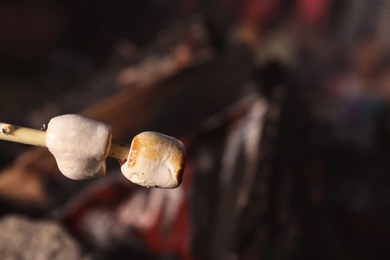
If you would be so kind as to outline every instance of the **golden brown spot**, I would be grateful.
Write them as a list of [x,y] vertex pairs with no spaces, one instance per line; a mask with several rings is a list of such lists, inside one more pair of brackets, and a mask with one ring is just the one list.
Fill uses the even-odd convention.
[[128,164],[129,166],[133,166],[136,160],[135,161],[136,157],[137,151],[138,150],[132,149],[131,148],[129,156],[129,160]]
[[178,186],[180,185],[183,179],[183,175],[185,167],[186,161],[186,152],[183,148],[182,152],[181,159],[180,157],[179,169],[178,169],[176,177],[178,181]]
[[134,165],[136,161],[136,158],[138,150],[139,145],[137,136],[135,137],[132,142],[129,154],[128,162],[128,166],[130,167]]

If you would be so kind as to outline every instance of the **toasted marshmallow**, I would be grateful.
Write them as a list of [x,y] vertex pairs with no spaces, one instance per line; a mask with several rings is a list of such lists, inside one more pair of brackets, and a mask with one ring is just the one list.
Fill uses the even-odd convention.
[[150,187],[171,188],[177,187],[181,182],[185,162],[186,154],[184,145],[178,140],[174,138],[155,132],[143,132],[134,137],[131,146],[127,161],[121,166],[121,170],[125,177],[131,181],[142,186]]
[[59,170],[67,177],[71,179],[78,180],[88,179],[105,175],[106,169],[105,160],[108,154],[111,142],[111,127],[104,123],[78,115],[70,114],[55,117],[50,120],[46,134],[46,144],[49,150],[55,157]]

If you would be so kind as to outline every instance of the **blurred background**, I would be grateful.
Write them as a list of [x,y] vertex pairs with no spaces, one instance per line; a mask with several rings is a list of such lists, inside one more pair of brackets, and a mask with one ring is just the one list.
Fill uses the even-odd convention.
[[188,156],[182,186],[172,190],[150,189],[136,186],[123,177],[115,160],[107,159],[107,177],[79,182],[66,179],[59,171],[51,154],[45,149],[0,141],[0,258],[9,259],[389,259],[390,227],[390,2],[383,0],[235,0],[217,1],[196,0],[30,1],[0,1],[0,121],[39,129],[54,116],[69,113],[77,113],[112,124],[114,140],[130,143],[134,135],[146,130],[159,131],[180,139],[186,145]]

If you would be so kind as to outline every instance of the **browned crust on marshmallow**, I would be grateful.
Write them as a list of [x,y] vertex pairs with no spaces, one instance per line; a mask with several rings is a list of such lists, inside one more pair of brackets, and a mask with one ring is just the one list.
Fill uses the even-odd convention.
[[172,137],[155,132],[143,132],[133,138],[130,149],[126,166],[129,169],[133,168],[137,163],[137,157],[142,155],[145,158],[150,161],[158,161],[165,160],[162,155],[164,154],[164,150],[169,151],[170,160],[174,165],[174,170],[173,176],[177,185],[164,188],[175,188],[181,184],[183,177],[184,170],[186,161],[186,151],[183,143],[176,139]]
[[127,165],[128,163],[128,167],[132,167],[136,162],[136,158],[140,144],[138,138],[135,137],[132,142],[131,147],[129,153],[128,160]]
[[[180,167],[178,171],[177,172],[176,179],[177,177],[178,185],[177,185],[178,187],[181,183],[182,182],[184,173],[185,165],[187,157],[186,151],[184,147],[183,143],[180,142],[181,145],[179,147],[182,151],[182,155],[180,159]],[[175,188],[174,186],[173,188]]]

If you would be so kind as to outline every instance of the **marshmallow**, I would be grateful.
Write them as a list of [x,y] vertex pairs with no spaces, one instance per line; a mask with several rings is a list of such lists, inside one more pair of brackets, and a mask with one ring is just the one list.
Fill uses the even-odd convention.
[[69,114],[55,117],[50,120],[46,133],[46,145],[55,158],[59,169],[65,176],[71,179],[78,180],[88,179],[105,175],[106,169],[105,160],[108,154],[111,143],[111,127],[104,123],[78,115]]
[[174,188],[180,185],[184,168],[186,154],[184,145],[179,140],[156,132],[143,132],[134,137],[126,163],[121,166],[121,170],[125,177],[131,181],[142,186],[166,188]]

